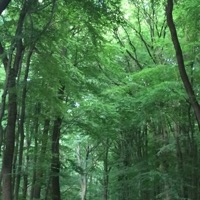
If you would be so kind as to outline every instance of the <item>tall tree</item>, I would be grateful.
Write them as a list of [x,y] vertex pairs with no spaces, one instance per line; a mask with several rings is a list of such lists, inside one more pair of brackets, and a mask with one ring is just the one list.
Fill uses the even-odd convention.
[[174,46],[174,48],[176,52],[176,56],[179,70],[182,81],[186,91],[189,98],[189,100],[193,108],[198,124],[199,128],[200,126],[200,106],[197,99],[195,94],[193,88],[186,71],[184,61],[183,55],[180,43],[178,37],[177,30],[176,32],[176,27],[174,23],[173,16],[172,11],[173,13],[173,7],[174,5],[173,0],[168,0],[167,3],[166,9],[167,21],[171,34],[171,36]]
[[[17,77],[21,62],[23,49],[22,44],[22,40],[21,38],[14,40],[14,45],[16,45],[16,54],[15,56],[13,66],[11,62],[12,53],[14,53],[14,49],[11,53],[6,70],[7,74],[7,78],[8,86],[7,84],[8,96],[8,115],[6,132],[5,141],[5,148],[3,156],[2,173],[2,179],[3,183],[2,188],[2,198],[5,200],[11,200],[13,193],[12,195],[13,190],[12,185],[12,175],[14,150],[15,138],[15,130],[17,115],[17,102],[16,81],[16,77]],[[24,20],[26,15],[26,5],[24,4],[19,17],[18,24],[15,35],[17,37],[22,34]]]

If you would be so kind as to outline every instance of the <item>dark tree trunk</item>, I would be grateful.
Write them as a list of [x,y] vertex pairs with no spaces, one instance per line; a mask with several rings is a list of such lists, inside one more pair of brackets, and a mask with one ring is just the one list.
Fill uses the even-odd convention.
[[[11,46],[16,47],[12,49],[11,55],[13,53],[16,48],[14,63],[13,62],[13,67],[11,67],[11,60],[9,60],[7,66],[3,66],[6,68],[7,75],[7,79],[8,101],[8,112],[7,125],[5,139],[5,148],[3,157],[2,170],[2,199],[5,200],[12,200],[13,186],[12,174],[13,172],[13,160],[15,144],[15,130],[17,114],[17,103],[16,78],[21,61],[23,53],[23,51],[22,38],[17,37],[22,34],[23,27],[23,23],[26,15],[26,9],[24,4],[22,11],[21,9],[21,11],[17,26],[15,35],[15,39],[13,41]],[[2,14],[2,12],[8,5],[10,1],[4,1],[6,0],[0,2],[0,11]]]
[[59,173],[60,175],[60,165],[59,150],[59,146],[60,132],[62,121],[63,120],[59,117],[57,117],[57,118],[54,122],[52,137],[52,156],[51,171],[52,175],[51,182],[52,196],[52,200],[59,200],[61,199],[60,188]]
[[[52,141],[51,154],[52,152],[51,169],[51,190],[52,200],[61,200],[60,187],[60,151],[59,153],[60,147],[59,143],[60,141],[60,135],[62,120],[62,118],[58,115],[55,119],[53,124]],[[63,86],[60,87],[58,91],[58,99],[61,100],[63,99],[64,91],[65,87]]]
[[121,163],[120,164],[118,168],[118,170],[122,172],[123,173],[119,173],[118,178],[119,189],[118,192],[118,200],[129,200],[132,198],[134,198],[132,194],[132,187],[130,183],[131,176],[128,176],[127,172],[132,163],[132,154],[131,150],[133,146],[133,139],[134,135],[131,130],[124,130],[121,134],[121,135],[123,139],[120,142],[119,140],[119,144],[118,155],[119,153]]
[[17,200],[18,200],[18,196],[20,183],[22,174],[21,175],[22,167],[23,156],[24,140],[25,137],[24,132],[24,126],[25,118],[26,102],[27,84],[28,72],[29,74],[30,61],[32,54],[32,52],[34,51],[30,50],[28,55],[27,57],[26,68],[24,78],[24,85],[22,93],[21,113],[20,117],[19,128],[20,140],[18,164],[16,180],[15,190],[15,194],[14,199]]
[[41,163],[45,161],[42,160],[45,158],[46,152],[48,141],[48,135],[50,123],[50,120],[48,119],[46,119],[44,125],[44,129],[42,138],[41,147],[40,155],[38,159],[37,168],[35,180],[35,183],[33,187],[33,199],[40,199],[40,197],[42,186],[42,181],[45,169],[43,168],[45,167],[41,167]]
[[[5,135],[5,131],[3,126],[2,123],[5,111],[6,105],[6,101],[8,89],[8,78],[6,75],[6,79],[4,84],[3,93],[1,97],[2,97],[0,109],[0,154],[1,152],[1,151]],[[5,72],[7,72],[8,59],[7,56],[3,56],[2,61],[4,65]],[[1,44],[0,42],[0,55],[4,54],[4,49],[2,45]]]
[[108,195],[109,179],[109,173],[110,169],[108,161],[109,161],[108,157],[109,153],[109,139],[106,139],[105,150],[104,161],[103,159],[104,166],[104,170],[103,185],[103,200],[108,200]]
[[14,69],[10,69],[8,73],[9,73],[8,78],[8,118],[6,132],[5,150],[4,152],[2,168],[2,178],[3,182],[2,187],[2,199],[5,200],[12,200],[12,165],[14,152],[15,134],[16,119],[17,111],[17,103],[16,86],[16,82],[15,78],[16,78],[15,74],[16,74]]
[[167,2],[166,11],[168,27],[169,27],[171,33],[171,37],[174,45],[174,48],[176,52],[176,57],[178,65],[180,76],[184,85],[186,92],[189,98],[191,104],[193,108],[197,121],[197,122],[200,129],[200,106],[197,100],[194,92],[190,81],[186,72],[183,55],[181,47],[179,41],[175,25],[173,19],[173,14],[172,16],[173,8],[173,0],[168,0]]
[[1,0],[0,5],[0,16],[2,13],[7,7],[11,1],[12,0]]
[[[4,138],[4,132],[2,124],[2,120],[4,115],[5,109],[6,100],[8,85],[8,78],[6,78],[4,89],[2,96],[2,99],[0,111],[0,151],[1,153],[1,148]],[[0,43],[0,55],[2,55],[2,62],[4,66],[5,72],[7,71],[8,59],[6,55],[4,55],[5,53],[4,48],[1,42]],[[0,3],[0,16],[5,9],[6,9],[9,4],[11,0],[2,0]],[[2,180],[2,175],[0,178],[0,183]]]
[[33,195],[34,187],[36,183],[36,179],[37,169],[36,167],[38,162],[38,150],[39,134],[39,116],[41,113],[41,105],[39,102],[37,105],[36,103],[35,110],[35,116],[36,116],[35,118],[33,130],[35,131],[34,136],[34,154],[33,158],[34,162],[34,166],[32,178],[32,186],[31,190],[30,199],[31,200],[33,199]]
[[27,152],[26,157],[24,163],[24,170],[25,168],[23,175],[23,179],[22,194],[22,200],[26,200],[27,199],[28,187],[29,183],[29,179],[28,175],[29,170],[30,156],[28,152],[30,151],[31,140],[29,134],[27,134],[26,137],[26,144],[27,142],[26,148],[27,146],[26,151]]

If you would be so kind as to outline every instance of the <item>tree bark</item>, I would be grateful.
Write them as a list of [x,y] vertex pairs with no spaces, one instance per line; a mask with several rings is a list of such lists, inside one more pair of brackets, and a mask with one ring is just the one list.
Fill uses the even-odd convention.
[[80,194],[81,200],[86,200],[88,183],[88,174],[87,169],[88,161],[89,153],[90,155],[89,145],[87,145],[86,150],[86,154],[82,159],[81,153],[81,149],[80,142],[77,147],[77,158],[79,166],[83,169],[82,173],[80,173],[80,186],[81,186],[80,190]]
[[104,165],[103,170],[104,170],[103,173],[103,200],[107,200],[109,199],[108,195],[109,183],[109,173],[110,169],[108,161],[109,161],[109,149],[110,143],[109,145],[109,140],[107,137],[105,144],[105,150],[103,162],[103,167]]
[[15,72],[14,68],[9,70],[8,81],[8,117],[6,133],[5,149],[3,158],[2,171],[2,179],[3,183],[2,192],[2,199],[5,200],[12,200],[12,164],[14,152],[15,134],[16,119],[17,111],[17,102],[16,87]]
[[29,183],[29,176],[28,176],[30,160],[30,156],[28,152],[30,151],[31,140],[29,134],[27,134],[25,138],[26,142],[26,152],[27,152],[24,162],[24,168],[23,179],[22,192],[22,196],[21,200],[26,200],[27,198],[28,189]]
[[37,164],[39,166],[36,166],[37,170],[36,172],[35,183],[33,187],[33,193],[32,195],[33,199],[40,199],[41,191],[42,187],[42,183],[45,181],[42,182],[42,181],[44,174],[44,170],[45,172],[44,166],[41,165],[46,154],[46,151],[48,143],[48,135],[49,131],[50,121],[49,119],[46,119],[44,123],[44,127],[42,139],[41,146],[40,156],[39,156]]
[[176,57],[178,65],[179,72],[185,89],[188,96],[196,117],[199,128],[200,126],[200,106],[198,102],[193,89],[190,81],[187,74],[185,67],[183,55],[181,47],[179,41],[176,29],[173,18],[173,13],[172,15],[173,9],[173,0],[168,0],[167,3],[166,9],[167,21],[168,26],[170,30],[171,36],[175,51],[176,51]]
[[37,169],[36,167],[38,162],[38,151],[39,135],[40,125],[39,116],[41,113],[41,104],[39,103],[37,103],[35,107],[35,116],[36,116],[35,118],[33,130],[35,131],[34,134],[34,144],[35,142],[34,149],[34,157],[33,155],[34,167],[32,177],[32,187],[30,193],[31,191],[30,196],[30,200],[33,200],[33,195],[34,187],[36,183],[36,179]]
[[14,199],[17,200],[18,200],[19,197],[18,196],[20,183],[22,174],[21,175],[22,170],[23,156],[24,150],[23,152],[24,144],[24,137],[25,139],[24,130],[24,125],[26,114],[25,115],[26,107],[26,102],[27,84],[27,80],[29,72],[31,58],[33,51],[32,49],[31,49],[28,54],[27,57],[25,73],[24,78],[24,85],[22,93],[21,113],[20,117],[19,128],[20,139],[19,152],[18,164],[16,180],[15,190],[15,194]]
[[60,187],[60,182],[59,178],[60,172],[60,166],[59,149],[60,148],[59,146],[60,132],[62,121],[63,120],[59,117],[57,117],[57,118],[54,122],[52,137],[52,157],[51,170],[52,176],[51,180],[52,192],[52,200],[61,200]]
[[[1,101],[0,110],[0,154],[1,152],[1,147],[3,143],[5,135],[5,131],[3,126],[2,123],[5,111],[6,105],[6,101],[8,89],[8,77],[6,73],[6,79],[4,83],[3,93],[1,97],[2,97]],[[8,60],[7,56],[3,55],[4,53],[4,49],[1,43],[0,44],[0,55],[2,55],[2,62],[4,65],[5,72],[7,72]]]
[[[5,148],[3,157],[2,172],[2,196],[3,200],[12,200],[13,186],[12,174],[13,172],[13,160],[15,145],[15,132],[17,113],[17,96],[16,79],[21,61],[23,53],[23,51],[22,38],[17,39],[20,34],[21,35],[23,28],[23,24],[26,14],[26,8],[25,4],[24,4],[22,9],[20,15],[17,26],[15,35],[16,39],[14,39],[13,44],[16,44],[16,52],[14,61],[13,66],[9,65],[7,67],[8,87],[7,85],[8,93],[8,115],[6,133],[5,140]],[[9,2],[8,1],[6,5],[5,1],[3,5],[5,9],[6,8]]]
[[11,1],[12,0],[1,0],[0,5],[0,16],[2,13],[7,7]]
[[[2,124],[2,120],[4,115],[6,102],[7,90],[8,84],[7,77],[6,79],[3,91],[1,104],[0,109],[0,150],[1,152],[1,148],[4,138],[4,132]],[[2,62],[4,66],[5,72],[7,71],[8,60],[7,56],[3,55],[5,54],[4,48],[1,42],[0,43],[0,55],[2,55]],[[0,3],[0,16],[5,9],[6,9],[9,4],[11,0],[2,0]],[[0,182],[2,178],[3,177],[0,177]]]

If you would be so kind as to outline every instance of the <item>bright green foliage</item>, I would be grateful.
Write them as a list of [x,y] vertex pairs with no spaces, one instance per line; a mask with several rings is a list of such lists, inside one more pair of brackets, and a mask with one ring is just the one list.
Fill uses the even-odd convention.
[[[15,155],[13,163],[13,185],[17,185],[17,177],[21,177],[19,184],[19,192],[14,188],[15,199],[52,199],[52,177],[59,176],[60,182],[61,199],[65,200],[133,200],[176,200],[187,199],[196,200],[200,198],[199,186],[200,166],[198,161],[199,157],[199,131],[194,114],[179,76],[174,51],[166,22],[165,11],[165,1],[146,0],[122,1],[92,1],[88,0],[60,1],[47,1],[29,1],[21,35],[15,35],[20,11],[24,1],[13,1],[0,20],[0,42],[6,50],[2,56],[11,56],[16,59],[16,41],[22,38],[23,48],[19,73],[16,78],[17,102],[18,112],[16,126]],[[199,17],[199,6],[196,0],[190,1],[178,1],[175,5],[174,16],[183,52],[187,71],[197,98],[199,99]],[[51,171],[52,161],[52,138],[55,122],[58,117],[62,119],[61,130],[59,141],[60,173],[53,175]],[[6,97],[5,106],[5,111],[1,122],[3,130],[0,139],[1,151],[5,146],[4,138],[6,129],[8,106]],[[1,95],[5,90],[6,75],[2,65],[0,76]],[[25,118],[23,123],[24,133],[20,126],[23,107],[25,110]],[[20,148],[21,140],[23,149],[22,163],[20,164]],[[26,68],[29,64],[28,78],[24,80]],[[40,197],[35,198],[38,187],[40,191]],[[30,63],[28,57],[31,50]]]

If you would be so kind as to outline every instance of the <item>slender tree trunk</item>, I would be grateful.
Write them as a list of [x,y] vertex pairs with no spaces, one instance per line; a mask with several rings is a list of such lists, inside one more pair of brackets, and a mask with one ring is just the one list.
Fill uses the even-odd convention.
[[[51,181],[51,190],[52,200],[61,200],[60,187],[60,134],[62,122],[62,118],[59,116],[57,116],[53,123],[52,142],[51,151],[52,155],[51,164],[51,176],[52,174]],[[58,94],[58,99],[61,100],[63,99],[64,91],[65,87],[62,85],[60,89],[59,87]]]
[[1,0],[0,5],[0,16],[2,13],[7,7],[11,1],[12,0]]
[[171,33],[171,37],[173,42],[175,51],[176,51],[176,57],[178,65],[180,76],[184,85],[186,92],[189,98],[191,104],[193,108],[197,121],[199,127],[200,129],[200,106],[198,102],[190,81],[187,74],[185,67],[183,55],[181,47],[179,41],[175,25],[173,19],[173,14],[172,16],[173,8],[173,0],[168,0],[167,2],[166,11],[168,27],[169,27]]
[[59,117],[57,117],[57,118],[54,122],[52,137],[52,150],[51,148],[52,154],[51,172],[52,174],[51,182],[52,196],[52,200],[61,200],[60,187],[60,182],[59,178],[60,174],[60,161],[59,148],[60,132],[62,121],[63,120]]
[[33,157],[34,163],[34,168],[32,178],[32,186],[31,190],[30,199],[31,200],[33,199],[33,195],[34,187],[36,183],[37,166],[38,160],[38,148],[39,132],[39,116],[41,113],[41,105],[39,102],[35,107],[35,114],[36,118],[35,118],[33,130],[35,131],[34,136],[34,144],[35,142],[34,149],[34,159]]
[[40,199],[40,197],[42,186],[42,181],[45,169],[44,170],[44,166],[42,166],[42,164],[44,161],[43,159],[45,158],[46,152],[48,141],[48,136],[50,121],[49,119],[46,119],[44,125],[44,129],[42,138],[41,147],[40,156],[39,156],[36,168],[37,168],[36,172],[35,183],[33,187],[33,199]]
[[2,147],[5,135],[5,131],[3,125],[2,126],[2,121],[4,116],[6,105],[6,100],[8,89],[8,76],[7,72],[8,64],[9,60],[8,62],[8,57],[2,54],[5,54],[4,49],[4,48],[0,42],[0,55],[2,55],[3,56],[2,61],[4,65],[4,68],[6,73],[6,77],[4,85],[3,91],[0,108],[0,154],[1,152],[1,147]]
[[90,153],[89,146],[86,147],[86,154],[84,158],[82,158],[81,153],[81,147],[79,142],[77,149],[77,158],[79,166],[81,167],[83,171],[82,172],[80,175],[80,187],[81,185],[80,192],[81,200],[86,200],[88,183],[88,177],[87,166],[89,154]]
[[[11,65],[11,58],[9,58],[9,61],[6,67],[8,80],[7,78],[8,83],[7,87],[8,91],[8,113],[7,124],[5,140],[5,148],[3,157],[2,170],[2,199],[5,200],[12,200],[13,186],[12,174],[13,172],[13,160],[15,144],[15,131],[17,115],[17,102],[16,79],[21,61],[23,53],[22,54],[23,51],[22,38],[18,36],[22,34],[23,27],[23,23],[27,12],[25,4],[24,4],[22,9],[20,15],[17,26],[14,40],[13,40],[11,45],[13,48],[11,52],[10,57],[12,57],[14,49],[16,49],[14,62],[12,68]],[[0,11],[2,14],[2,12],[8,5],[10,1],[4,1],[6,0],[0,2]]]
[[25,73],[24,78],[24,85],[22,93],[21,111],[19,127],[20,141],[19,150],[18,167],[16,171],[17,173],[15,189],[15,193],[14,198],[16,200],[18,200],[19,189],[22,173],[21,175],[22,168],[23,156],[24,150],[23,152],[24,144],[24,137],[25,139],[24,130],[25,115],[26,105],[26,101],[27,85],[27,81],[30,65],[30,61],[32,54],[32,49],[31,49],[28,54],[27,57]]
[[[29,156],[31,142],[31,138],[29,134],[29,131],[30,121],[29,121],[26,131],[27,131],[25,139],[26,143],[26,157],[24,163],[24,169],[23,178],[22,193],[22,200],[26,200],[27,198],[28,188],[29,182],[29,178],[28,174],[29,176],[30,155]],[[32,135],[32,132],[31,133]]]
[[[118,176],[118,182],[119,186],[118,193],[118,198],[116,199],[123,200],[131,200],[129,199],[133,198],[132,186],[130,183],[130,181],[131,177],[127,173],[132,163],[132,152],[133,142],[134,132],[133,134],[132,130],[124,130],[121,134],[121,135],[123,139],[119,141],[118,153],[120,157],[118,158],[122,161],[121,162],[118,168],[118,169],[120,172]],[[139,152],[138,154],[140,154]]]
[[[4,89],[3,91],[1,104],[0,109],[0,152],[1,154],[1,149],[4,139],[4,133],[5,131],[3,130],[2,121],[4,115],[6,102],[6,98],[8,90],[8,73],[7,73],[6,80],[4,85]],[[2,57],[2,62],[4,66],[5,72],[7,72],[8,65],[8,58],[5,54],[4,48],[1,42],[0,43],[0,54]],[[9,4],[11,0],[2,0],[0,3],[0,16],[5,9],[6,9]],[[0,184],[2,181],[2,174],[1,172],[0,179]],[[1,186],[0,188],[0,194],[1,192]],[[0,196],[1,198],[1,194]]]
[[110,170],[108,162],[109,145],[109,139],[106,139],[105,150],[104,161],[103,159],[104,167],[104,171],[103,186],[103,200],[108,200],[108,196],[109,180],[109,172]]
[[[2,61],[4,64],[5,71],[6,73],[6,77],[3,90],[3,93],[1,97],[2,97],[1,101],[0,110],[0,152],[1,154],[3,142],[5,138],[5,132],[4,128],[2,124],[3,119],[6,107],[6,101],[8,90],[8,78],[7,67],[8,59],[6,55],[5,59],[6,57],[6,63],[4,63],[4,59],[2,59]],[[4,49],[1,44],[0,42],[0,55],[4,54]],[[0,183],[2,179],[2,178],[1,176],[0,179]]]
[[5,152],[4,150],[2,169],[2,182],[3,180],[2,189],[2,199],[5,200],[12,200],[12,165],[14,152],[15,136],[16,117],[17,113],[17,103],[16,86],[16,82],[15,78],[16,78],[15,74],[16,74],[14,69],[10,69],[8,73],[9,73],[8,78],[8,119],[6,131]]

